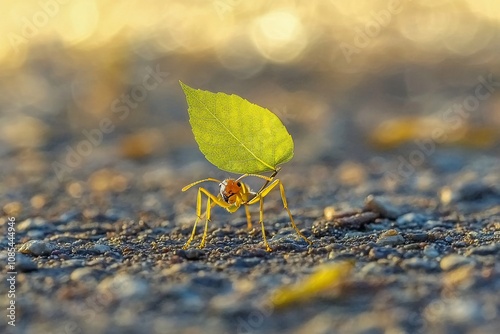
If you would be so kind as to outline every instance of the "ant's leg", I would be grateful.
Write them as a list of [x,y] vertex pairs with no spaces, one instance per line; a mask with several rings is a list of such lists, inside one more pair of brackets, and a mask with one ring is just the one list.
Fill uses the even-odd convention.
[[201,249],[205,247],[206,240],[208,228],[208,224],[210,220],[211,211],[211,207],[210,198],[208,195],[207,200],[207,202],[205,222],[205,226],[203,236],[200,244],[199,247]]
[[202,202],[201,204],[202,198],[202,196],[201,187],[198,191],[197,199],[196,210],[197,217],[194,224],[192,232],[190,237],[184,245],[183,248],[184,250],[187,249],[194,238],[196,232],[196,228],[198,223],[201,218],[201,208]]
[[271,252],[272,250],[269,245],[267,241],[264,224],[263,219],[264,205],[263,207],[264,202],[264,198],[262,197],[260,197],[260,222],[263,238],[266,249],[266,251]]
[[245,205],[244,204],[245,208],[245,209],[247,221],[247,226],[248,230],[251,230],[253,226],[252,224],[250,210],[249,212],[249,207],[246,203]]
[[280,188],[280,192],[284,208],[285,208],[289,216],[292,226],[295,230],[297,234],[303,238],[310,246],[312,243],[309,239],[302,234],[296,225],[293,218],[291,213],[288,207],[285,192],[284,187],[280,180],[277,180]]
[[[298,235],[304,239],[304,240],[310,244],[312,244],[312,242],[300,232],[294,221],[293,217],[288,207],[284,188],[280,180],[279,179],[275,179],[266,189],[265,188],[259,196],[263,198],[268,195],[270,191],[276,187],[278,184],[280,188],[281,199],[282,198],[283,205],[289,216],[291,223],[292,226]],[[258,198],[255,198],[248,202],[249,206],[250,205],[255,203]]]
[[187,249],[190,244],[194,238],[196,232],[196,228],[199,221],[203,217],[201,213],[202,199],[202,194],[207,195],[207,202],[206,219],[204,232],[200,246],[201,249],[205,244],[206,237],[208,228],[208,223],[210,219],[211,208],[216,205],[226,209],[232,205],[227,203],[216,196],[212,194],[201,186],[198,190],[197,202],[196,209],[197,217],[190,237],[183,247],[183,249]]

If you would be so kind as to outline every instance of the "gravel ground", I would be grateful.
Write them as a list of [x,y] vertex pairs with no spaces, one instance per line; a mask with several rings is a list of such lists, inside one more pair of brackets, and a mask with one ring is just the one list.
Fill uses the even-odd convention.
[[[0,333],[330,333],[497,333],[500,326],[500,159],[485,154],[463,153],[459,162],[445,150],[436,152],[423,167],[397,178],[391,177],[400,167],[394,158],[363,163],[348,161],[303,167],[288,163],[280,175],[286,188],[289,205],[300,229],[313,243],[311,248],[293,232],[277,193],[266,198],[265,213],[266,228],[273,253],[264,250],[259,227],[247,232],[244,211],[231,215],[218,208],[214,209],[206,249],[198,249],[201,227],[191,249],[181,250],[194,224],[196,191],[180,192],[182,185],[207,176],[221,177],[205,164],[193,164],[183,168],[170,167],[162,161],[139,164],[118,163],[107,168],[83,170],[79,175],[84,182],[76,180],[60,183],[47,168],[34,178],[32,171],[18,167],[35,166],[48,158],[16,154],[5,161],[6,171],[18,169],[3,180],[2,191],[7,203],[3,206],[2,231],[6,236],[9,216],[16,218],[16,328],[7,325],[8,318],[2,317]],[[291,286],[299,290],[322,265],[346,262],[354,264],[352,271],[336,284],[317,287],[315,291],[280,306],[275,303],[276,292]],[[1,306],[5,314],[9,299],[2,297]],[[0,258],[4,264],[8,259],[7,251],[1,251]],[[7,295],[8,285],[2,284],[1,296]],[[2,249],[7,249],[7,239],[2,239]],[[253,218],[257,217],[257,208],[253,208]]]

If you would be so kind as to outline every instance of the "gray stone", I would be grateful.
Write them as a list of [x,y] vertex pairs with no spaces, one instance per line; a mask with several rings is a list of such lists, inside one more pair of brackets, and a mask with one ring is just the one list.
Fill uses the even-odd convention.
[[56,246],[52,243],[39,240],[30,240],[22,245],[19,249],[19,252],[25,254],[31,254],[36,256],[45,255],[50,255],[52,251],[56,249]]
[[416,232],[414,233],[410,233],[406,234],[406,238],[412,241],[417,242],[422,242],[427,240],[428,238],[428,234],[424,232]]
[[231,259],[229,262],[230,265],[236,268],[250,268],[255,266],[263,262],[261,258],[255,257],[253,258],[241,258]]
[[384,247],[375,247],[371,249],[370,250],[368,255],[370,259],[374,259],[378,260],[379,259],[386,258],[391,254],[393,254],[394,250],[395,249]]
[[402,261],[401,265],[404,269],[423,270],[427,271],[429,270],[433,270],[437,268],[437,264],[436,262],[416,257],[408,259]]
[[435,247],[434,245],[426,245],[423,251],[424,255],[430,258],[435,258],[439,256],[440,255],[438,251]]
[[41,230],[29,230],[28,232],[27,230],[26,236],[30,238],[31,239],[43,239],[45,236],[45,232]]
[[447,224],[441,221],[437,220],[429,220],[425,222],[422,227],[425,230],[430,230],[436,228],[448,228],[449,226],[449,224]]
[[135,278],[127,274],[119,274],[115,276],[108,277],[98,284],[97,290],[102,292],[111,293],[120,298],[140,298],[145,296],[148,292],[149,288],[146,282],[140,279]]
[[438,319],[443,322],[458,325],[458,324],[467,325],[480,322],[484,320],[484,316],[482,311],[482,307],[477,301],[469,300],[462,298],[458,299],[437,300],[428,305],[423,314],[432,315],[432,319]]
[[482,199],[489,196],[493,196],[498,195],[496,189],[492,185],[488,184],[482,182],[477,180],[461,182],[450,187],[450,186],[443,187],[440,192],[440,199],[442,204],[446,205],[452,203],[456,203],[462,201],[474,201]]
[[65,260],[62,264],[63,267],[83,267],[85,264],[85,260],[83,259],[67,259],[69,260]]
[[374,262],[369,262],[360,269],[360,274],[364,277],[382,276],[382,275],[386,273],[386,267],[379,264],[380,263]]
[[38,270],[38,268],[37,264],[32,261],[32,259],[22,254],[16,254],[16,259],[15,270],[21,272],[29,272],[33,271]]
[[403,213],[400,208],[397,207],[390,202],[390,200],[384,197],[378,196],[369,195],[365,201],[365,208],[378,213],[383,217],[391,219],[395,219],[402,215]]
[[377,241],[377,244],[382,245],[389,245],[391,246],[403,244],[405,243],[405,241],[404,237],[399,234],[394,234],[386,232],[381,235],[380,236]]
[[427,222],[427,217],[421,214],[415,213],[407,213],[403,215],[399,217],[398,217],[396,221],[398,226],[401,228],[414,227],[422,225],[426,220]]
[[103,254],[111,250],[111,249],[108,245],[100,244],[94,244],[93,246],[89,248],[89,251],[92,251],[99,254]]
[[74,281],[83,281],[94,280],[96,279],[95,274],[95,270],[91,268],[87,267],[82,267],[84,268],[79,268],[74,270],[70,275],[70,279]]
[[499,244],[493,243],[494,244],[480,246],[470,249],[467,253],[467,255],[493,255],[497,253],[499,249]]
[[64,224],[72,221],[79,220],[81,217],[82,216],[80,211],[76,210],[71,210],[69,211],[64,213],[59,216],[59,221]]
[[191,260],[197,260],[204,256],[205,252],[203,250],[196,248],[189,248],[191,249],[187,249],[184,254],[185,258]]

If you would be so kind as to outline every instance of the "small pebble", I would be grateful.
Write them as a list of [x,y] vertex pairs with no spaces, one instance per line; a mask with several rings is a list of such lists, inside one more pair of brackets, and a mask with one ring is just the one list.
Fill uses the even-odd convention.
[[395,219],[402,215],[402,211],[397,207],[390,202],[390,200],[384,197],[378,196],[369,195],[365,201],[365,208],[380,214],[383,218]]
[[436,262],[416,257],[408,259],[402,261],[401,265],[404,269],[423,270],[428,271],[433,270],[437,268],[437,264]]
[[[430,323],[435,322],[440,322],[457,325],[461,324],[464,325],[468,325],[479,322],[483,320],[481,305],[474,301],[460,298],[462,299],[442,300],[437,300],[428,305],[424,311],[426,318]],[[461,331],[452,331],[456,333]]]
[[255,258],[257,257],[253,258],[239,258],[230,260],[229,263],[231,265],[235,268],[250,268],[254,267],[259,264],[263,262],[261,258]]
[[269,254],[268,253],[266,250],[258,247],[255,247],[251,248],[241,248],[236,251],[236,255],[243,257],[264,257]]
[[6,204],[2,208],[5,214],[11,216],[18,216],[22,210],[23,207],[21,203],[17,201],[13,201]]
[[408,250],[420,250],[422,248],[420,243],[409,243],[411,244],[407,244],[403,246],[403,249]]
[[475,261],[471,258],[456,254],[451,254],[444,257],[443,258],[440,262],[440,266],[442,270],[446,271],[450,271],[458,268],[465,265],[470,265],[475,263]]
[[182,254],[186,259],[193,260],[197,260],[203,257],[205,253],[203,250],[196,248],[192,248],[185,250],[186,251]]
[[39,240],[30,240],[22,245],[19,249],[19,252],[25,254],[31,254],[36,256],[45,255],[50,255],[52,251],[56,249],[55,245],[51,243]]
[[428,234],[423,232],[417,232],[413,233],[407,233],[406,236],[407,239],[416,242],[422,242],[427,240],[428,238]]
[[369,258],[378,260],[379,259],[386,258],[395,251],[391,248],[383,247],[373,247],[369,252]]
[[142,280],[127,274],[118,274],[118,275],[105,278],[103,281],[101,281],[97,287],[97,290],[106,293],[112,293],[121,299],[132,298],[140,298],[144,296],[148,293],[149,288],[146,282]]
[[331,251],[328,255],[328,260],[334,261],[349,260],[356,260],[356,254],[350,253],[338,253]]
[[342,227],[352,229],[359,229],[363,227],[369,223],[374,223],[375,219],[379,217],[379,214],[374,212],[362,212],[364,213],[355,214],[351,216],[339,218],[335,220],[335,227]]
[[74,270],[70,275],[70,279],[74,281],[84,281],[95,280],[95,269],[94,269],[87,267],[82,267],[84,268],[79,268]]
[[16,254],[16,259],[15,270],[21,272],[29,272],[37,270],[38,268],[37,264],[33,262],[31,258],[22,254]]
[[307,245],[307,242],[302,238],[298,235],[294,229],[290,227],[286,227],[279,230],[269,241],[271,243],[277,244],[282,243],[297,243]]
[[59,218],[59,222],[65,224],[72,221],[80,219],[82,216],[81,212],[76,210],[71,210],[60,215]]
[[93,246],[89,248],[89,252],[90,251],[94,252],[98,254],[103,254],[111,250],[111,249],[108,245],[100,244],[94,244]]
[[473,201],[496,195],[496,191],[494,187],[488,184],[481,182],[477,180],[472,181],[462,182],[455,185],[443,187],[440,192],[440,199],[442,204],[446,205],[462,201]]
[[448,228],[449,226],[449,224],[443,222],[438,220],[428,220],[423,224],[422,229],[426,230],[430,230],[434,228],[439,227]]
[[207,274],[203,273],[203,275],[198,275],[194,276],[189,279],[189,285],[194,286],[198,286],[202,288],[208,288],[216,290],[224,289],[228,288],[231,284],[227,279],[213,274]]
[[398,227],[403,228],[414,227],[422,225],[427,219],[424,215],[416,213],[407,213],[397,218],[396,222],[398,226]]
[[400,235],[397,231],[393,230],[389,230],[386,232],[381,234],[377,241],[377,244],[382,245],[388,245],[393,246],[402,244],[406,243],[404,237]]
[[500,248],[498,243],[493,243],[489,245],[485,245],[473,248],[468,251],[466,255],[492,255],[497,254]]
[[426,245],[428,246],[425,246],[423,251],[424,255],[430,258],[435,258],[439,256],[440,255],[438,251],[435,247],[436,246],[430,245]]
[[332,206],[327,206],[326,208],[325,206],[324,213],[325,219],[328,221],[332,221],[335,216],[336,212],[335,208]]
[[214,310],[218,314],[220,314],[224,316],[233,317],[245,312],[247,308],[245,304],[240,301],[239,295],[235,293],[228,296],[228,294],[218,295],[214,296],[210,301],[210,309]]
[[26,236],[32,239],[43,239],[46,233],[41,230],[29,230],[26,234]]
[[464,290],[469,289],[477,282],[476,275],[476,270],[474,265],[469,264],[467,265],[463,265],[453,270],[446,271],[443,277],[443,283],[446,288],[453,290],[459,288]]
[[81,259],[68,259],[64,261],[63,260],[62,265],[64,267],[81,267],[85,266],[85,260]]
[[47,223],[47,220],[44,219],[40,217],[36,217],[34,218],[29,218],[21,222],[17,225],[17,231],[22,232],[24,232],[34,230],[44,230],[53,229],[52,225]]
[[375,275],[383,275],[385,272],[385,267],[376,262],[369,262],[360,269],[360,274],[363,276],[369,277]]

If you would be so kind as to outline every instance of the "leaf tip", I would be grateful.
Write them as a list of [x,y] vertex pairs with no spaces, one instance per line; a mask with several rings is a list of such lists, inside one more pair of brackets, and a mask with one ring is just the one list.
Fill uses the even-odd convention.
[[184,83],[180,80],[179,79],[179,83],[184,92],[187,93],[189,89],[190,90],[193,90],[193,88],[192,88],[186,84]]

